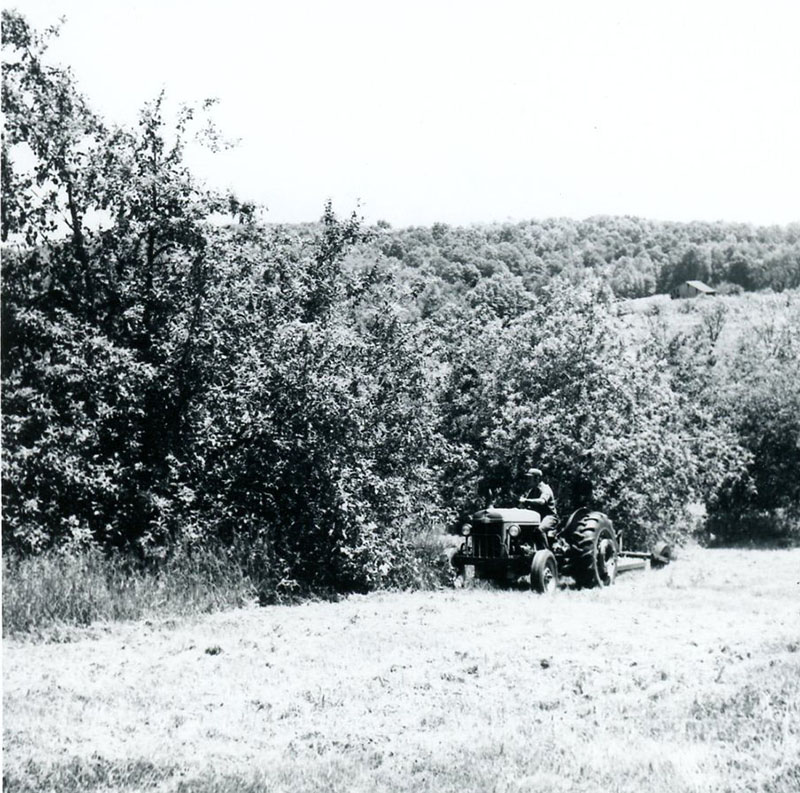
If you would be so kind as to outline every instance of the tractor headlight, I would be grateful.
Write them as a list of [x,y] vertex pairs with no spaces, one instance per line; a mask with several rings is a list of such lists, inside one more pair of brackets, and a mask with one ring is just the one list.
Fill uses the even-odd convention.
[[508,528],[508,535],[512,538],[517,538],[520,534],[521,530],[519,525],[515,524],[511,524]]
[[461,530],[461,534],[466,537],[470,535],[471,531],[471,525],[468,523],[466,523],[462,525]]

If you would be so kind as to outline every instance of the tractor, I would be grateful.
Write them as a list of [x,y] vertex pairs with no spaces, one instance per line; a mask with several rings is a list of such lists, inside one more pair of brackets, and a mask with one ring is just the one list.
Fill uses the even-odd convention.
[[651,553],[622,551],[622,531],[615,530],[612,522],[604,513],[584,507],[576,510],[561,524],[546,531],[541,528],[541,514],[535,510],[518,508],[497,508],[492,505],[473,514],[460,528],[463,542],[450,559],[458,579],[463,581],[467,570],[471,569],[475,577],[503,581],[513,581],[530,574],[530,587],[541,594],[557,590],[560,576],[570,576],[580,588],[612,586],[619,571],[645,567],[649,560],[651,567],[661,567],[669,563],[672,549],[665,543],[659,543]]

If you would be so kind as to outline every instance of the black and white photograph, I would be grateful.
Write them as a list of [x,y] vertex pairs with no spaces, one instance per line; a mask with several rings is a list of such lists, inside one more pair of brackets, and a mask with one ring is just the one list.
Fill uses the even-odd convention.
[[800,6],[796,0],[462,0],[5,0],[2,11],[2,109],[0,322],[2,499],[2,790],[17,793],[798,793],[800,778]]

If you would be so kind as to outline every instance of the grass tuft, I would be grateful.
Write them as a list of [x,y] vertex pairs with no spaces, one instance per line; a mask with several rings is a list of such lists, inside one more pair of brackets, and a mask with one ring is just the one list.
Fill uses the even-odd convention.
[[134,620],[154,616],[185,616],[241,606],[255,597],[255,588],[237,561],[223,552],[206,549],[178,553],[154,566],[142,566],[123,556],[107,556],[95,549],[76,551],[54,550],[38,556],[3,560],[3,636],[27,634],[37,637],[59,638],[59,629],[69,626],[87,626],[100,621]]
[[137,791],[158,789],[162,783],[175,775],[176,769],[160,767],[147,760],[112,761],[97,754],[84,758],[75,757],[64,763],[55,763],[45,766],[32,761],[26,765],[24,775],[18,776],[12,772],[3,775],[3,790],[19,793],[36,793],[43,790],[61,791],[65,793],[82,791]]

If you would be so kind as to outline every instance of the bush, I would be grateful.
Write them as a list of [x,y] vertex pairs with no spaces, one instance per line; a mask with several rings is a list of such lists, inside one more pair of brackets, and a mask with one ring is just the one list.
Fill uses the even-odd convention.
[[760,547],[788,547],[800,544],[800,519],[796,512],[788,512],[781,508],[758,510],[751,507],[735,513],[730,509],[724,510],[718,509],[710,515],[703,538],[707,542],[712,545]]
[[434,515],[435,485],[428,463],[435,436],[434,399],[425,366],[424,340],[419,328],[406,321],[391,282],[374,281],[372,271],[344,269],[344,251],[361,237],[357,221],[339,222],[328,207],[321,227],[312,239],[278,238],[279,250],[270,249],[270,236],[252,236],[246,255],[220,264],[221,278],[211,298],[218,307],[217,347],[214,352],[215,382],[195,418],[198,430],[188,456],[200,462],[195,488],[204,519],[202,536],[220,537],[223,542],[257,540],[267,553],[282,587],[304,591],[363,591],[390,583],[393,569],[408,562],[409,545],[423,515]]

